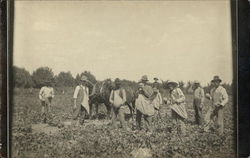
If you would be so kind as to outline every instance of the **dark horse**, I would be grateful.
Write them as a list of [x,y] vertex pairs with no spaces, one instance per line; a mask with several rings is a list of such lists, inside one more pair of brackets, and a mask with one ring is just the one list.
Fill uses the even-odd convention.
[[90,117],[93,117],[93,106],[95,105],[96,112],[94,113],[98,114],[99,104],[104,104],[107,110],[107,117],[110,118],[111,116],[111,106],[109,101],[109,97],[112,90],[112,84],[111,80],[108,79],[102,82],[97,82],[94,86],[91,94],[89,98],[90,110]]
[[[95,105],[96,109],[95,113],[98,114],[98,108],[99,104],[103,104],[106,106],[107,112],[107,118],[111,118],[111,105],[109,101],[110,94],[112,90],[114,87],[114,83],[109,79],[106,80],[102,82],[97,82],[94,86],[92,92],[90,96],[90,102],[89,100],[90,106],[90,116],[92,119],[93,115],[93,106]],[[135,101],[136,97],[134,87],[127,86],[123,86],[126,92],[126,100],[128,100],[124,103],[129,107],[132,118],[133,119],[135,105]]]

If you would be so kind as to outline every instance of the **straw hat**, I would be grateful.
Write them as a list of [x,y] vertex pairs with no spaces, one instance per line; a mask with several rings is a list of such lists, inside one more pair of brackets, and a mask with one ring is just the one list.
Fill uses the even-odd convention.
[[143,75],[141,79],[141,81],[148,81],[148,79],[147,75]]
[[210,81],[212,82],[221,82],[222,81],[219,76],[214,76],[213,80]]
[[166,85],[168,88],[170,84],[171,85],[174,85],[175,87],[178,86],[178,83],[174,81],[168,81]]

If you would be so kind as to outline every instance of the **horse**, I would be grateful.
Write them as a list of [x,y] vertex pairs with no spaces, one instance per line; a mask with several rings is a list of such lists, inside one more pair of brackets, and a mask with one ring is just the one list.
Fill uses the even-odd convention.
[[104,104],[106,108],[107,112],[107,117],[110,118],[111,118],[111,105],[109,101],[109,97],[112,90],[113,85],[112,84],[111,80],[107,79],[107,80],[101,82],[97,82],[93,87],[92,93],[91,93],[89,98],[90,112],[90,117],[93,118],[93,108],[95,104],[96,114],[98,115],[99,106],[100,104]]
[[[111,104],[109,101],[110,94],[114,87],[114,83],[109,79],[107,79],[101,82],[97,82],[94,86],[92,92],[90,96],[90,114],[91,118],[93,118],[93,114],[92,116],[93,111],[93,107],[95,104],[96,110],[96,114],[98,114],[98,108],[100,104],[104,104],[106,106],[107,112],[107,117],[110,118],[111,118]],[[124,88],[126,93],[126,99],[125,106],[126,104],[129,108],[132,119],[134,118],[135,105],[135,101],[137,97],[136,92],[137,87],[132,85],[124,84],[122,84],[122,88]],[[126,83],[125,81],[124,83]]]

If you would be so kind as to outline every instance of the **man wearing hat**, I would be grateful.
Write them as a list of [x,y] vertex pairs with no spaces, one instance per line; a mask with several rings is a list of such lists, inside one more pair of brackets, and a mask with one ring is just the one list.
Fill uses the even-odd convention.
[[203,123],[202,110],[202,106],[203,108],[205,96],[203,88],[201,88],[200,83],[199,81],[194,81],[193,88],[194,92],[193,96],[194,98],[193,103],[195,114],[195,123],[199,125],[202,125]]
[[141,77],[140,84],[140,93],[139,93],[135,103],[136,109],[136,124],[138,129],[140,130],[141,128],[141,118],[143,117],[145,121],[147,131],[150,132],[152,132],[151,125],[152,117],[154,114],[155,113],[153,104],[152,103],[155,98],[157,95],[157,93],[155,93],[152,87],[148,85],[148,77],[145,75]]
[[158,78],[155,77],[154,79],[153,88],[156,88],[158,91],[160,87],[159,81],[158,83]]
[[[210,82],[212,82],[214,87],[211,89],[209,98],[212,102],[212,106],[210,108],[208,112],[208,114],[210,117],[210,122],[214,119],[212,118],[216,118],[215,121],[216,126],[218,130],[219,134],[223,134],[224,130],[224,122],[223,124],[224,118],[223,113],[225,105],[228,103],[228,95],[225,88],[221,86],[221,84],[222,80],[218,77],[220,76],[214,76],[213,80]],[[207,129],[206,126],[205,129]],[[209,123],[208,124],[209,126]]]
[[163,103],[163,101],[160,91],[160,83],[158,82],[158,78],[155,77],[154,79],[153,88],[154,92],[158,94],[157,95],[153,102],[153,103],[155,110],[155,115],[160,118],[161,117],[160,114],[160,108]]
[[116,78],[115,81],[115,86],[113,90],[111,92],[109,100],[112,106],[112,123],[113,127],[117,128],[116,121],[117,116],[123,129],[127,130],[127,128],[125,120],[125,110],[126,94],[125,89],[121,87],[121,82],[119,78]]
[[178,89],[178,83],[174,81],[171,81],[167,82],[167,87],[170,91],[170,100],[167,102],[171,105],[170,106],[172,113],[172,117],[175,122],[177,125],[177,133],[179,133],[185,135],[186,133],[185,121],[188,117],[186,110],[185,104],[186,105],[185,101],[185,97],[183,93],[179,87]]
[[88,83],[92,85],[93,85],[87,78],[87,76],[83,75],[80,80],[80,84],[76,87],[73,95],[74,101],[74,105],[73,109],[74,109],[73,115],[73,119],[76,120],[79,116],[79,121],[81,125],[85,122],[84,121],[86,114],[89,114],[89,88],[87,86]]
[[39,99],[41,100],[42,110],[42,120],[45,124],[50,114],[51,110],[51,104],[52,100],[54,97],[54,90],[53,88],[50,80],[46,80],[48,81],[45,81],[45,86],[42,87],[39,93]]

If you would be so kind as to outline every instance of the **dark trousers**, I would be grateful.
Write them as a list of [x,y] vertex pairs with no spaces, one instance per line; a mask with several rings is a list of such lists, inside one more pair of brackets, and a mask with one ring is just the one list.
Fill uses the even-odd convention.
[[223,124],[224,116],[224,107],[220,106],[221,107],[213,107],[211,105],[207,113],[205,118],[206,124],[206,128],[210,128],[211,124],[211,122],[214,122],[215,124],[216,129],[219,134],[223,134],[224,132],[224,122]]
[[42,111],[41,109],[42,113],[42,120],[45,124],[50,117],[51,113],[51,106],[52,98],[48,98],[44,101],[41,101],[42,107]]
[[145,122],[146,130],[151,132],[152,130],[152,123],[151,125],[152,120],[152,116],[145,115],[143,114],[138,110],[136,110],[136,125],[139,130],[143,129],[142,128],[142,123],[141,121],[143,120],[141,120],[143,116]]
[[79,105],[78,104],[77,109],[74,110],[73,114],[73,118],[74,120],[79,119],[79,123],[82,124],[84,123],[85,115],[86,117],[86,112],[85,108],[81,105]]
[[203,118],[202,114],[201,101],[200,99],[194,99],[193,106],[194,104],[195,118],[195,123],[199,125],[202,125],[203,123]]

